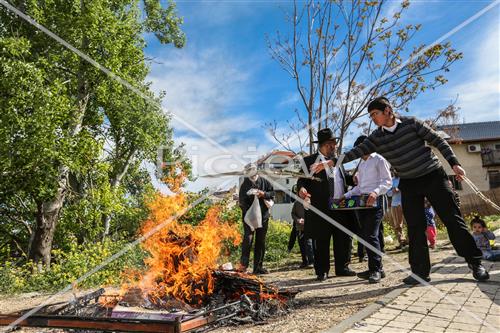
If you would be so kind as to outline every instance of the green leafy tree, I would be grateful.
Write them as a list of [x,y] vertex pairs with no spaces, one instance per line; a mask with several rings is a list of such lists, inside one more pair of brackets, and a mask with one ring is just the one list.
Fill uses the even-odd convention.
[[[41,265],[50,265],[53,241],[58,221],[67,199],[71,197],[73,208],[81,212],[97,211],[101,214],[93,219],[104,222],[102,234],[106,236],[109,225],[106,218],[119,202],[116,197],[125,196],[126,190],[119,189],[124,177],[144,159],[152,159],[153,147],[161,145],[175,151],[167,116],[161,112],[158,98],[151,93],[145,78],[149,71],[143,51],[145,46],[144,33],[153,33],[163,44],[172,43],[178,48],[184,45],[185,37],[180,28],[182,21],[176,14],[174,2],[170,2],[163,8],[158,0],[52,0],[48,1],[20,0],[11,3],[69,43],[140,90],[148,99],[134,94],[82,58],[3,7],[0,10],[0,51],[1,99],[0,134],[1,148],[0,212],[18,210],[24,205],[23,214],[16,214],[31,227],[28,257]],[[16,195],[22,199],[23,205],[12,200]],[[2,221],[8,219],[2,215]]]

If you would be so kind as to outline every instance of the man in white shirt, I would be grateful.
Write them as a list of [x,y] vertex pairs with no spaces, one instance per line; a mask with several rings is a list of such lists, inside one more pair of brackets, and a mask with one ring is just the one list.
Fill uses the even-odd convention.
[[[359,209],[357,213],[360,226],[360,236],[371,245],[379,251],[376,253],[367,248],[368,258],[368,270],[357,274],[359,278],[368,279],[370,283],[379,283],[381,278],[385,277],[382,266],[382,259],[380,255],[381,249],[379,234],[384,213],[384,195],[392,188],[392,180],[390,170],[390,165],[380,154],[374,153],[368,155],[364,155],[359,165],[357,174],[358,184],[344,195],[347,199],[353,196],[368,195],[366,206],[377,205],[373,208],[367,209]],[[366,139],[366,136],[361,136],[355,141],[354,146],[358,145]]]

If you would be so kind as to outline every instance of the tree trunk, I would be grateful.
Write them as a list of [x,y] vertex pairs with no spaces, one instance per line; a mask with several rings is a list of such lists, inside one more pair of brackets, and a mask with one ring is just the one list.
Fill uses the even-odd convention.
[[[38,266],[39,270],[45,267],[50,268],[52,244],[60,212],[65,200],[68,185],[69,169],[66,165],[60,165],[58,169],[58,180],[56,193],[52,199],[47,201],[38,203],[36,218],[36,227],[33,238],[33,242],[30,251],[29,258],[33,260]],[[83,59],[80,64],[78,79],[77,90],[78,106],[75,110],[70,129],[68,132],[69,137],[76,138],[81,131],[84,117],[90,96],[88,92],[88,83],[85,79],[85,71],[86,65]],[[86,50],[88,43],[88,39],[84,37],[82,50]]]
[[33,260],[38,265],[38,269],[42,270],[43,267],[50,268],[52,244],[58,219],[60,210],[62,207],[65,197],[66,191],[65,187],[59,187],[58,191],[53,200],[39,203],[37,205],[36,222],[36,227],[32,243],[30,249],[29,258]]
[[[129,168],[134,156],[136,149],[132,149],[127,156],[126,160],[121,165],[119,169],[114,171],[114,176],[111,178],[110,183],[112,191],[119,187],[121,181],[126,174]],[[111,218],[111,214],[105,214],[102,218],[104,228],[102,236],[102,241],[109,235]]]

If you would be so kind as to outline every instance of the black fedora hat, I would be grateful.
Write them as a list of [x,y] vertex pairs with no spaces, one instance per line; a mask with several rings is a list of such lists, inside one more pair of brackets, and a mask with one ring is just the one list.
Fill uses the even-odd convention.
[[317,139],[316,141],[312,141],[313,143],[317,143],[321,144],[327,141],[336,141],[337,139],[338,138],[334,136],[332,130],[328,128],[322,128],[324,129],[320,129],[317,133]]

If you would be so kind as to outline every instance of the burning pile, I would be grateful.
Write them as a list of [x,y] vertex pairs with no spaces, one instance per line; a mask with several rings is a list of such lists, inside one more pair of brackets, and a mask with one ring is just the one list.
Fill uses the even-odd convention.
[[[230,241],[237,246],[241,241],[241,236],[235,228],[228,223],[221,222],[219,218],[220,212],[219,207],[213,207],[208,212],[204,220],[196,227],[186,224],[181,224],[174,221],[169,223],[143,242],[142,246],[151,256],[145,260],[148,270],[145,275],[141,277],[136,286],[141,289],[148,300],[156,306],[163,307],[172,299],[178,300],[192,306],[199,306],[205,304],[213,291],[214,283],[212,272],[218,265],[217,261],[226,242]],[[145,222],[142,228],[142,233],[146,234],[156,227],[176,214],[186,206],[183,193],[171,197],[159,196],[150,204],[152,213],[150,219]]]
[[[198,226],[176,223],[175,216],[187,208],[187,202],[184,194],[180,193],[172,196],[159,195],[150,203],[151,215],[140,230],[146,239],[141,246],[150,254],[146,262],[146,272],[134,272],[119,294],[111,294],[102,289],[67,302],[49,304],[38,310],[36,314],[18,323],[19,326],[40,327],[53,327],[78,330],[87,329],[106,331],[151,332],[189,332],[202,327],[258,322],[287,312],[291,301],[298,291],[283,291],[266,284],[255,276],[218,268],[222,252],[227,244],[239,245],[240,235],[234,226],[220,219],[220,209],[216,207],[210,209]],[[24,313],[0,315],[0,325],[8,325],[21,317]]]
[[156,230],[160,224],[168,220],[187,207],[186,199],[183,193],[172,196],[159,195],[150,203],[151,217],[142,226],[141,231],[143,235],[156,231],[143,242],[142,246],[150,255],[145,261],[147,268],[146,272],[135,272],[130,282],[124,285],[121,304],[125,303],[150,309],[195,311],[210,312],[214,309],[225,308],[225,318],[230,311],[235,320],[245,318],[255,320],[262,320],[266,317],[285,311],[288,306],[288,302],[296,293],[281,293],[275,288],[266,285],[257,277],[232,271],[219,270],[221,255],[227,244],[238,245],[241,241],[241,235],[232,223],[223,222],[220,217],[220,207],[212,207],[207,213],[205,218],[196,226],[180,223],[173,221]]

